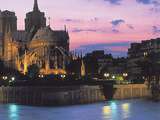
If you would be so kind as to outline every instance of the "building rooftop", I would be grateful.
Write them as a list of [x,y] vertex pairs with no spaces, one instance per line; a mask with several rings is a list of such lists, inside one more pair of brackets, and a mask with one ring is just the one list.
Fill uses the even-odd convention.
[[13,40],[20,41],[27,41],[27,32],[24,31],[24,30],[21,30],[14,32],[12,36],[13,38]]

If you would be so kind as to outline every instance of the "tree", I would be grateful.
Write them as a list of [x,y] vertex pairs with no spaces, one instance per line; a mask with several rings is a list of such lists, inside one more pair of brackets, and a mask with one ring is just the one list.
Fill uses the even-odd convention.
[[137,62],[138,66],[142,68],[141,69],[142,76],[144,76],[148,83],[148,88],[151,90],[152,96],[153,99],[156,100],[159,98],[160,92],[160,88],[159,90],[160,84],[160,64],[159,60],[160,62],[160,58],[159,54],[153,53],[149,55],[142,60]]
[[38,75],[40,70],[38,66],[35,64],[31,65],[28,67],[28,76],[31,78],[36,78]]
[[0,58],[0,64],[1,68],[4,68],[4,63]]

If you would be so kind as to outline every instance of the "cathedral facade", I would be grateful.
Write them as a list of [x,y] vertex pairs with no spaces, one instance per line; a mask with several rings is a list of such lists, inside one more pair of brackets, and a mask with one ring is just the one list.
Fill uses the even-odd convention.
[[1,59],[2,59],[7,67],[10,67],[16,69],[25,74],[28,72],[28,67],[34,64],[36,64],[40,69],[40,74],[66,74],[65,68],[67,63],[69,62],[69,36],[68,32],[65,26],[64,30],[52,30],[50,26],[51,25],[46,26],[46,20],[45,13],[39,10],[37,0],[34,0],[34,4],[33,11],[30,12],[26,14],[25,23],[25,30],[17,30],[17,18],[14,12],[6,11],[0,11],[0,55]]

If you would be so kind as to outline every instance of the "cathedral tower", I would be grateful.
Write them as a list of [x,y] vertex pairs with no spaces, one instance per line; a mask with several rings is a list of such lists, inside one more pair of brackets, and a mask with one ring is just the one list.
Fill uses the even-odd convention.
[[11,32],[12,33],[16,31],[17,31],[17,18],[14,12],[13,12],[6,10],[4,11],[0,11],[0,32],[1,36],[0,41],[0,56],[3,56],[4,55],[5,39],[4,40],[5,33]]
[[37,0],[34,0],[34,6],[33,10],[35,11],[39,11],[38,4]]
[[12,33],[13,32],[17,31],[17,17],[16,17],[14,12],[11,12],[7,10],[3,11],[0,11],[0,32],[4,34],[5,32],[9,32],[9,30],[10,28]]
[[38,7],[38,3],[37,0],[34,0],[34,4],[33,11],[26,14],[25,25],[25,31],[28,33],[30,33],[30,38],[31,40],[34,35],[38,30],[39,29],[42,27],[46,27],[46,22],[45,13],[40,11]]

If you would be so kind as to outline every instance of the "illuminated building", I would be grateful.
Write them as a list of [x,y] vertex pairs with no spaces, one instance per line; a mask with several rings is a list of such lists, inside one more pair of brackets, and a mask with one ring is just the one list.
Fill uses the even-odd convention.
[[96,76],[101,74],[102,73],[103,75],[102,70],[104,68],[107,64],[107,66],[111,64],[113,60],[113,58],[111,54],[105,54],[105,51],[103,50],[95,50],[97,51],[93,51],[92,53],[89,53],[84,56],[84,60],[86,67],[86,74],[95,76],[96,78]]
[[[142,71],[141,67],[137,64],[141,61],[141,62],[145,60],[147,58],[152,55],[152,59],[154,59],[158,62],[160,59],[160,38],[158,38],[156,39],[147,40],[140,42],[142,43],[132,43],[130,48],[128,50],[128,68],[129,76],[131,80],[138,79],[142,79]],[[153,57],[154,56],[156,57]]]
[[45,13],[40,11],[38,5],[37,0],[34,0],[34,4],[33,11],[30,12],[26,14],[25,23],[25,30],[28,34],[29,32],[29,39],[33,37],[34,35],[38,30],[39,29],[42,27],[46,27],[46,22]]
[[3,11],[0,11],[0,32],[3,33],[6,31],[8,32],[10,28],[12,32],[18,31],[17,30],[17,17],[16,17],[14,12],[11,12],[7,10]]
[[3,38],[5,32],[9,32],[9,31],[13,32],[17,31],[17,17],[16,17],[14,12],[11,12],[7,10],[3,11],[0,10],[0,46],[1,44],[0,49],[0,56],[2,57],[4,54],[3,55],[4,51],[4,47],[1,45],[5,44],[5,42]]
[[[0,39],[4,39],[2,40],[5,41],[0,44],[2,49],[1,52],[1,58],[4,62],[7,67],[9,67],[17,69],[23,73],[26,74],[28,71],[28,67],[34,64],[36,64],[40,69],[40,74],[66,74],[66,63],[68,63],[69,57],[69,36],[68,32],[65,26],[64,30],[54,30],[49,26],[51,25],[46,26],[46,22],[45,13],[44,13],[39,10],[37,0],[34,0],[34,4],[33,11],[30,12],[26,14],[25,25],[25,30],[17,31],[17,20],[15,14],[15,13],[3,11],[7,14],[6,16],[10,15],[10,13],[12,17],[8,18],[9,23],[3,24],[2,25],[1,21],[3,21],[3,17],[0,17],[0,24],[0,28],[6,28],[2,31],[1,29],[2,37],[0,33]],[[1,14],[3,13],[2,11]]]
[[127,70],[128,72],[127,65],[127,59],[125,58],[115,58],[111,61],[113,62],[109,64],[106,64],[101,70],[101,71],[103,74],[106,80],[116,80],[118,82],[124,82],[122,81],[127,80],[128,76]]

